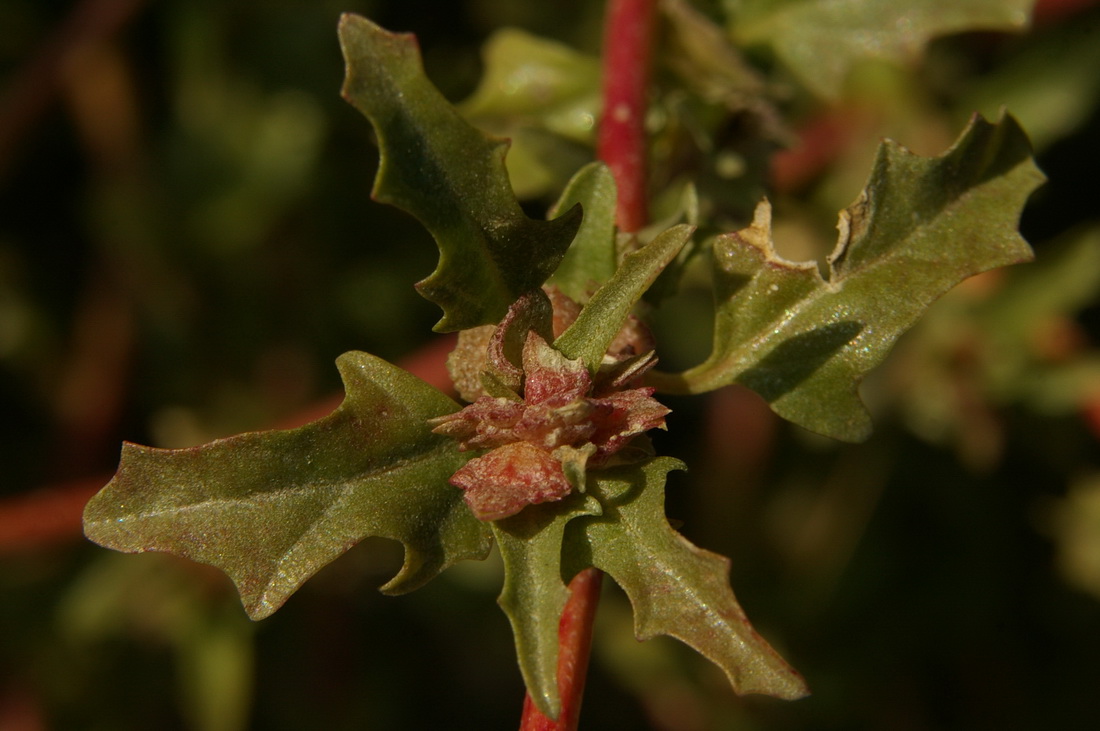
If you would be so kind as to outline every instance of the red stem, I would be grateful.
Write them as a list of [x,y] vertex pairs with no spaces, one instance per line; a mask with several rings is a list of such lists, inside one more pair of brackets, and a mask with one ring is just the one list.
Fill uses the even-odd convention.
[[[617,224],[621,231],[636,232],[648,222],[646,191],[646,145],[645,122],[656,0],[609,0],[605,20],[603,74],[603,113],[598,134],[598,156],[610,167],[618,187]],[[537,709],[529,694],[525,698],[520,731],[576,731],[591,649],[593,623],[603,575],[593,567],[577,573],[569,585],[570,596],[565,606],[559,626],[559,654],[557,674],[561,711],[557,720],[549,719]]]
[[609,0],[604,33],[603,86],[603,113],[598,134],[598,155],[612,170],[618,189],[617,224],[622,231],[636,232],[647,223],[646,174],[646,146],[645,120],[656,0]]
[[577,728],[591,647],[592,628],[602,582],[602,573],[594,568],[588,568],[577,574],[569,584],[570,597],[565,606],[559,625],[559,654],[557,676],[562,709],[557,720],[549,719],[537,709],[529,694],[525,697],[520,729],[524,731],[572,731]]

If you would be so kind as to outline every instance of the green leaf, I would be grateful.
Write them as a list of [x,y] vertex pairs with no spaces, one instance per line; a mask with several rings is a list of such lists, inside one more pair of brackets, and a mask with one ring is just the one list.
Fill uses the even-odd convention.
[[489,133],[509,138],[512,144],[506,163],[513,187],[519,196],[531,198],[556,194],[577,169],[590,161],[600,105],[600,60],[596,57],[583,54],[561,43],[537,37],[517,29],[505,28],[494,33],[485,44],[483,52],[484,73],[475,92],[457,107],[468,121]]
[[696,227],[681,223],[665,231],[639,250],[626,256],[611,279],[596,292],[571,326],[555,340],[554,347],[571,359],[581,358],[592,373],[597,370],[606,351],[633,307],[667,264],[674,259],[693,234]]
[[561,575],[562,539],[566,524],[573,518],[584,515],[600,515],[600,504],[591,497],[575,492],[562,501],[529,506],[514,516],[492,523],[493,531],[504,562],[505,582],[498,602],[508,617],[514,633],[518,660],[529,694],[543,714],[556,719],[560,711],[557,675],[559,643],[558,628],[568,591]]
[[718,665],[726,674],[736,693],[763,693],[786,699],[802,698],[808,691],[802,678],[754,630],[731,590],[728,579],[729,560],[694,546],[670,527],[664,513],[664,484],[668,471],[684,468],[678,460],[659,457],[639,467],[593,472],[589,474],[589,493],[599,500],[604,510],[601,516],[579,518],[568,525],[565,539],[571,563],[595,566],[610,575],[624,590],[633,604],[636,636],[643,640],[662,634],[678,638]]
[[916,57],[931,39],[953,33],[982,30],[1020,30],[1026,26],[1034,0],[833,0],[826,2],[799,0],[724,0],[730,11],[729,25],[733,39],[742,46],[768,45],[814,94],[831,98],[839,96],[844,82],[853,66],[863,59],[881,59],[901,63]]
[[570,181],[556,204],[550,211],[550,217],[555,216],[579,203],[584,209],[584,218],[575,239],[558,268],[549,281],[567,295],[578,302],[587,301],[592,285],[599,286],[608,281],[615,272],[617,265],[615,218],[617,192],[614,178],[607,166],[600,162],[593,162],[579,170]]
[[588,143],[594,138],[596,118],[600,105],[600,61],[563,44],[538,37],[514,28],[497,30],[486,42],[483,52],[485,71],[475,92],[460,105],[460,111],[469,119],[496,132],[507,133],[520,124],[535,125],[577,142]]
[[241,434],[189,449],[166,450],[126,444],[116,477],[86,505],[84,518],[86,536],[104,546],[127,552],[164,551],[221,568],[234,580],[248,614],[256,620],[272,614],[306,579],[369,535],[402,541],[406,559],[400,572],[381,589],[389,594],[414,590],[459,559],[484,557],[490,546],[490,531],[472,515],[448,479],[467,460],[450,439],[432,434],[426,420],[456,411],[459,405],[417,378],[369,354],[351,352],[336,361],[348,393],[342,405],[330,415],[298,429]]
[[377,200],[400,207],[418,219],[432,234],[440,249],[440,261],[434,273],[416,285],[421,294],[442,308],[445,314],[435,329],[441,331],[461,330],[498,321],[518,295],[541,286],[557,266],[581,223],[579,207],[552,221],[531,220],[523,212],[510,187],[503,161],[508,142],[488,137],[468,124],[424,75],[415,39],[409,34],[392,34],[363,18],[348,14],[341,18],[339,34],[348,67],[342,95],[372,122],[382,154],[373,194]]
[[996,267],[1031,259],[1031,250],[1016,230],[1019,214],[1027,197],[1044,179],[1034,164],[1026,136],[1010,115],[995,125],[977,117],[952,148],[939,158],[920,158],[890,140],[881,145],[869,183],[857,201],[841,214],[839,243],[829,259],[831,274],[825,282],[814,264],[795,264],[777,257],[771,238],[771,207],[765,202],[758,207],[754,223],[746,230],[717,238],[713,248],[717,310],[712,355],[702,364],[680,375],[650,373],[649,382],[664,391],[699,394],[734,382],[746,385],[765,397],[778,414],[811,430],[843,440],[858,441],[870,435],[870,419],[858,396],[859,379],[884,358],[896,339],[911,326],[932,301],[966,277]]

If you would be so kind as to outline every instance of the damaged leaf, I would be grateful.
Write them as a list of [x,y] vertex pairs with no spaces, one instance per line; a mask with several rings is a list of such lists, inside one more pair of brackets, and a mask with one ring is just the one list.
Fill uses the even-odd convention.
[[593,393],[593,381],[581,360],[566,358],[533,330],[528,333],[523,352],[523,400],[484,395],[460,411],[431,420],[434,432],[456,439],[460,450],[490,449],[488,453],[470,460],[451,477],[451,484],[462,489],[471,511],[481,520],[498,520],[515,514],[532,504],[561,500],[575,489],[585,491],[585,467],[603,464],[629,444],[633,438],[653,428],[663,428],[668,409],[652,398],[652,388],[628,388],[598,395]]
[[977,117],[949,151],[939,158],[921,158],[889,140],[881,146],[867,187],[856,202],[841,214],[839,243],[829,259],[830,277],[824,281],[815,264],[787,262],[776,255],[771,238],[771,208],[762,202],[750,228],[718,238],[712,248],[717,309],[712,354],[703,364],[677,375],[650,373],[648,382],[663,391],[700,393],[734,383],[746,385],[764,397],[778,414],[806,428],[842,440],[859,441],[870,435],[870,418],[857,393],[861,377],[883,360],[897,338],[914,323],[931,302],[966,277],[989,269],[1031,259],[1031,249],[1017,231],[1018,216],[1027,197],[1044,179],[1033,163],[1027,138],[1014,119],[1007,115],[995,125]]

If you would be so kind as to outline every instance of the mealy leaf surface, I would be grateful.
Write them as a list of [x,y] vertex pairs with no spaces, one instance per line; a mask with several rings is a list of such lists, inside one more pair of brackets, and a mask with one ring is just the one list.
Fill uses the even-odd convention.
[[483,557],[490,547],[490,531],[467,509],[460,492],[447,481],[468,458],[447,438],[432,434],[426,420],[457,411],[458,405],[437,390],[393,365],[365,353],[350,352],[336,361],[348,395],[332,414],[297,429],[241,434],[192,448],[168,450],[125,444],[118,473],[85,507],[84,524],[87,537],[104,546],[125,552],[164,551],[218,567],[233,578],[249,616],[257,620],[272,614],[308,578],[368,535],[389,538],[405,544],[405,561],[399,573],[382,588],[387,593],[402,593],[418,588],[457,560]]

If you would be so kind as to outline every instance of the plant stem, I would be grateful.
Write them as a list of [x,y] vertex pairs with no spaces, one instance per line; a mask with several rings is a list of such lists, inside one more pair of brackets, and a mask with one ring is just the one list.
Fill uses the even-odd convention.
[[580,571],[569,584],[570,596],[564,608],[559,625],[559,652],[557,676],[562,709],[557,720],[549,719],[537,709],[529,694],[525,697],[520,729],[524,731],[572,731],[577,728],[591,646],[592,628],[602,582],[602,572],[592,567]]
[[[598,134],[598,156],[612,171],[618,190],[616,222],[620,230],[634,233],[648,222],[645,119],[656,0],[609,0],[605,18],[603,72],[603,113]],[[520,731],[573,731],[577,728],[591,647],[593,623],[602,583],[602,572],[589,567],[577,574],[568,585],[570,594],[559,624],[559,651],[557,675],[561,708],[558,720],[549,719],[538,710],[528,693],[525,699]]]
[[633,232],[643,227],[648,221],[646,190],[646,150],[645,119],[656,0],[609,0],[604,30],[603,83],[603,112],[598,135],[598,157],[610,167],[618,187],[617,224],[622,231]]

